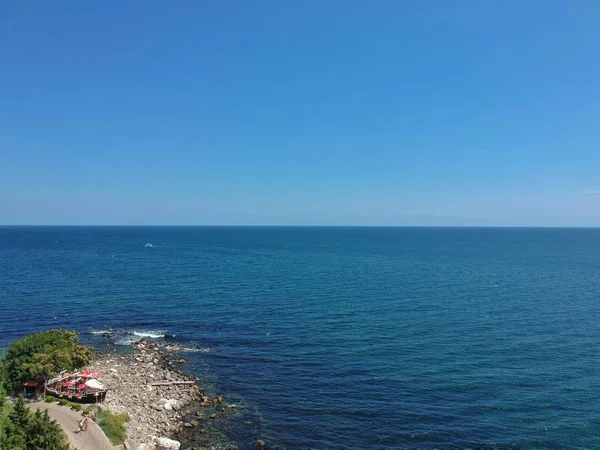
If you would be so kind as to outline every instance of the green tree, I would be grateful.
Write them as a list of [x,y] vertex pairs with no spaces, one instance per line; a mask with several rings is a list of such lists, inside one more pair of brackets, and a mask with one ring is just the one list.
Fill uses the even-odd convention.
[[5,385],[6,383],[6,378],[4,368],[4,364],[2,360],[0,360],[0,411],[3,408],[6,395]]
[[27,439],[26,450],[68,450],[68,445],[64,437],[62,430],[55,421],[51,420],[46,411],[42,414],[39,409],[30,418],[27,430]]
[[22,430],[27,430],[31,416],[31,412],[27,407],[25,403],[24,399],[22,395],[20,395],[15,403],[13,411],[8,416],[12,423],[18,428]]
[[12,412],[0,424],[0,449],[21,450],[68,450],[68,443],[62,430],[59,425],[48,416],[47,412],[43,413],[38,409],[34,414],[28,409],[22,396],[19,396]]
[[13,410],[4,421],[3,426],[4,430],[0,439],[0,448],[13,449],[21,449],[26,450],[27,435],[29,426],[31,413],[27,407],[22,396],[19,396]]
[[0,449],[21,450],[26,450],[26,430],[19,429],[6,417],[0,424]]
[[64,370],[71,371],[75,369],[84,367],[90,363],[93,356],[92,350],[88,347],[79,344],[79,338],[76,332],[63,329],[55,329],[29,335],[13,343],[6,353],[4,361],[5,381],[5,386],[8,390],[19,391],[23,382],[33,378],[42,382]]

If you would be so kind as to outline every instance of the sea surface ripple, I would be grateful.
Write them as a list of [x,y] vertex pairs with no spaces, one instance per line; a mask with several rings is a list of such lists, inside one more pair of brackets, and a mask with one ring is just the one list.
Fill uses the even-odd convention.
[[30,332],[57,326],[77,329],[86,342],[100,344],[104,338],[96,333],[111,327],[118,331],[121,345],[142,338],[165,339],[187,348],[185,370],[198,376],[240,405],[240,410],[221,429],[242,448],[252,448],[257,437],[278,448],[354,448],[358,449],[503,447],[538,448],[599,448],[600,440],[600,229],[583,229],[221,227],[0,227],[0,349]]

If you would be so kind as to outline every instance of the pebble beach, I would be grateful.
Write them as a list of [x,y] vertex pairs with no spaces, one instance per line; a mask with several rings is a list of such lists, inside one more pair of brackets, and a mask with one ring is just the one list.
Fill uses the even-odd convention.
[[[102,381],[109,390],[104,406],[115,413],[126,413],[131,418],[127,424],[127,446],[134,449],[158,448],[155,443],[157,437],[177,441],[181,433],[196,430],[199,437],[205,435],[215,419],[223,419],[236,411],[236,405],[226,403],[224,396],[211,396],[200,386],[195,378],[184,374],[178,369],[186,361],[173,357],[172,353],[174,349],[163,342],[149,342],[144,340],[132,344],[132,353],[122,354],[110,351],[97,355],[92,368],[102,372]],[[199,438],[197,444],[184,448],[236,448],[236,445],[210,442],[209,437],[205,439]]]

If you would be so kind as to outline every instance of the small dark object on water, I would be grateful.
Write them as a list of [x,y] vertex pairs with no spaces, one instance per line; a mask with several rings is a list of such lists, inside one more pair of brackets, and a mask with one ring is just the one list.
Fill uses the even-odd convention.
[[258,439],[260,440],[257,440],[255,444],[256,444],[256,447],[260,448],[264,448],[266,446],[266,442],[262,440]]

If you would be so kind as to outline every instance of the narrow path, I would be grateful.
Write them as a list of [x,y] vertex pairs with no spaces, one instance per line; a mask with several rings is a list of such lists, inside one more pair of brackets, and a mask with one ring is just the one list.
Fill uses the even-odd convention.
[[57,405],[54,403],[37,402],[27,404],[33,410],[39,409],[42,411],[47,410],[50,417],[56,421],[62,428],[66,434],[72,447],[78,450],[111,450],[122,449],[124,446],[113,446],[98,425],[92,421],[88,421],[88,426],[87,431],[82,432],[78,432],[78,421],[82,418],[81,414],[63,406]]

